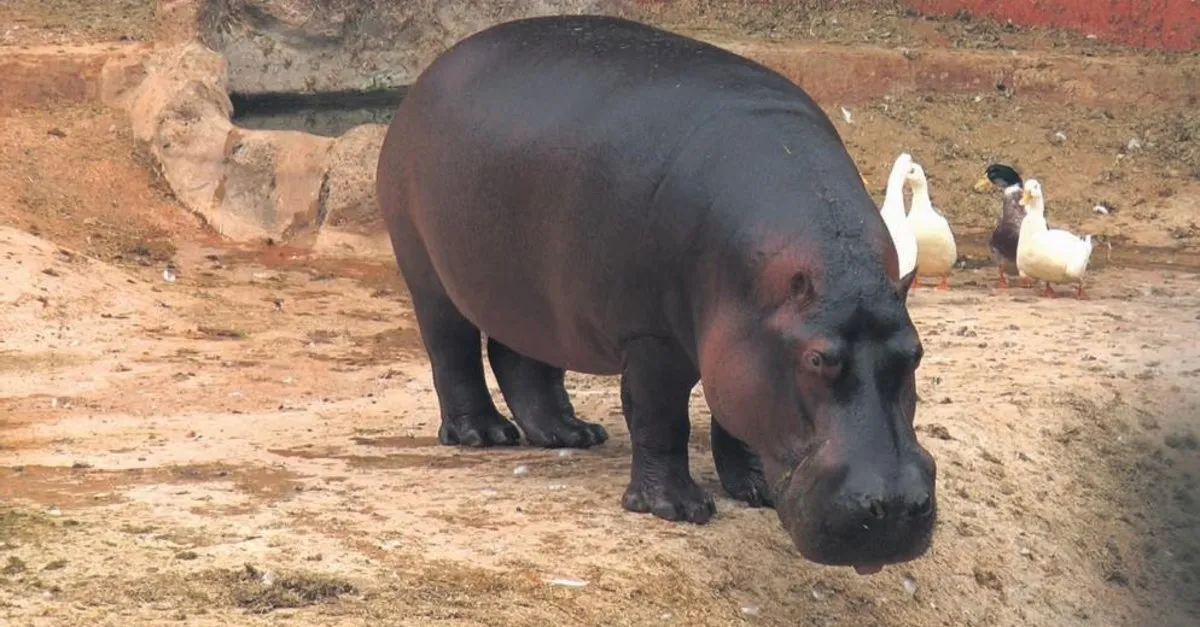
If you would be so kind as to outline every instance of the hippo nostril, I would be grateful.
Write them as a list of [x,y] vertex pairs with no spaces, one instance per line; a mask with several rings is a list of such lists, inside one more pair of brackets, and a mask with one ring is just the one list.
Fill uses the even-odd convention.
[[910,505],[910,513],[913,517],[922,518],[928,517],[932,513],[933,505],[931,494],[924,493]]
[[885,517],[886,513],[883,501],[879,499],[872,499],[868,506],[868,510],[872,517],[876,519],[882,519]]

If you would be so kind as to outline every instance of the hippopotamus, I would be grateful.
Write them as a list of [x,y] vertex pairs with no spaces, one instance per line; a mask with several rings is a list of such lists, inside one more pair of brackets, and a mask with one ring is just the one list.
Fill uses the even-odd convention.
[[[821,565],[852,566],[863,574],[919,557],[930,548],[936,518],[935,461],[914,435],[915,377],[924,349],[906,306],[913,273],[902,277],[890,235],[834,125],[804,90],[776,72],[724,49],[637,22],[606,16],[552,16],[507,21],[469,35],[436,58],[411,86],[389,125],[377,165],[377,197],[400,271],[409,291],[440,406],[439,443],[469,447],[517,445],[522,434],[533,447],[595,447],[609,440],[607,429],[579,417],[564,385],[564,371],[620,376],[620,398],[633,453],[623,509],[703,525],[715,515],[714,497],[695,482],[689,467],[689,395],[699,382],[709,409],[712,459],[727,495],[754,507],[772,507],[802,558]],[[491,399],[483,371],[481,332],[486,338],[487,357],[513,421],[502,415]]]

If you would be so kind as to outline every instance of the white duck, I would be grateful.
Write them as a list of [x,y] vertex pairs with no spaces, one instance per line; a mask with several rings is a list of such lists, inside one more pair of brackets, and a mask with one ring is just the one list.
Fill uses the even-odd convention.
[[1077,298],[1085,298],[1083,282],[1093,247],[1090,234],[1082,239],[1067,231],[1059,229],[1049,230],[1046,223],[1044,198],[1040,184],[1036,179],[1027,179],[1024,183],[1021,204],[1026,210],[1026,216],[1021,225],[1016,258],[1018,269],[1022,279],[1027,277],[1045,282],[1044,296],[1055,297],[1050,283],[1076,282],[1078,286]]
[[905,216],[904,197],[903,192],[906,179],[913,163],[911,155],[907,153],[901,153],[895,161],[888,179],[884,200],[880,209],[881,215],[891,235],[898,257],[900,278],[905,277],[915,269],[917,262],[917,239]]
[[[928,181],[921,165],[915,162],[911,166],[906,180],[912,191],[912,203],[906,219],[917,241],[917,257],[916,266],[919,270],[919,277],[940,277],[938,289],[949,289],[948,276],[957,260],[957,250],[955,238],[946,218],[935,209],[932,203],[928,187]],[[914,282],[913,287],[917,287],[918,282]]]

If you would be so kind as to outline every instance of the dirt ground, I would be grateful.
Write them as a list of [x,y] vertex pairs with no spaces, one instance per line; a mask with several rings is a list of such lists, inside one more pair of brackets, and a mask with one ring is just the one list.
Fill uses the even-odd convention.
[[[568,376],[579,414],[605,424],[612,439],[595,450],[563,452],[532,449],[457,451],[436,444],[437,407],[419,337],[395,264],[315,258],[282,245],[232,246],[178,207],[134,150],[123,114],[94,107],[26,109],[0,117],[0,253],[7,268],[0,292],[0,622],[7,625],[609,625],[1193,625],[1200,621],[1200,348],[1200,257],[1196,252],[1200,124],[1194,112],[1051,108],[1000,94],[903,98],[832,116],[878,198],[894,153],[910,149],[930,175],[935,202],[950,216],[968,255],[949,292],[919,289],[910,305],[928,354],[919,373],[918,429],[939,464],[941,521],[929,556],[868,578],[800,561],[771,511],[747,509],[721,493],[708,449],[708,416],[699,389],[694,396],[693,470],[717,498],[718,516],[706,527],[673,524],[620,510],[631,455],[615,378]],[[980,244],[1000,199],[969,189],[991,157],[1011,161],[1046,184],[1051,222],[1108,238],[1093,256],[1089,301],[1039,298],[1031,289],[996,290]],[[149,20],[136,11],[71,13],[72,2],[33,3],[16,0],[0,9],[0,44],[76,43],[150,37]],[[1120,209],[1108,218],[1090,212],[1100,198]]]

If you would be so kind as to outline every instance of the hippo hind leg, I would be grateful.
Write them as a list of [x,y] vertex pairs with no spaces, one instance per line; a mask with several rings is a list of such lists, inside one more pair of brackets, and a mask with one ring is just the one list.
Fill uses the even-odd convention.
[[446,293],[420,241],[403,222],[393,229],[391,234],[398,264],[410,292],[422,340],[430,361],[441,417],[438,439],[442,444],[476,447],[518,444],[520,436],[516,426],[501,415],[493,402],[484,376],[480,330],[464,317]]
[[621,379],[622,408],[628,425],[632,444],[631,479],[623,498],[623,507],[629,511],[652,514],[662,519],[705,524],[715,514],[715,506],[711,496],[698,486],[690,474],[688,452],[690,429],[688,410],[690,392],[699,378],[686,354],[674,344],[655,338],[641,338],[629,342],[623,347],[625,363]]
[[735,437],[723,428],[714,417],[711,421],[711,443],[712,453],[717,472],[723,487],[731,497],[745,502],[752,507],[769,507],[773,505],[767,486],[760,458],[743,442]]
[[488,338],[488,358],[504,398],[526,438],[532,445],[550,448],[587,448],[604,443],[609,437],[603,426],[583,421],[578,418],[564,386],[564,370],[522,355],[494,339]]
[[434,383],[441,412],[441,424],[438,435],[441,444],[481,447],[518,444],[520,435],[515,426],[501,415],[493,402],[484,377],[480,331],[463,317],[447,296],[435,292],[410,289],[422,336],[432,367]]

